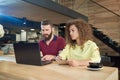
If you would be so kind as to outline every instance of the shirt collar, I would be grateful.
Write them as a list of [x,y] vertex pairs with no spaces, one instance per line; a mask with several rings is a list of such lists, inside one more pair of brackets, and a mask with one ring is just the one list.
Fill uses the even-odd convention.
[[[52,40],[52,41],[56,41],[57,40],[57,36],[55,34]],[[45,39],[43,39],[43,42],[45,42]]]

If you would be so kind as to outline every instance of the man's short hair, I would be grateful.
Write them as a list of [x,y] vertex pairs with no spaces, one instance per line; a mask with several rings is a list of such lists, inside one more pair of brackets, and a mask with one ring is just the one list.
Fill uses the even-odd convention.
[[53,27],[53,24],[48,20],[43,20],[42,22],[41,20],[41,25],[51,25],[49,26]]

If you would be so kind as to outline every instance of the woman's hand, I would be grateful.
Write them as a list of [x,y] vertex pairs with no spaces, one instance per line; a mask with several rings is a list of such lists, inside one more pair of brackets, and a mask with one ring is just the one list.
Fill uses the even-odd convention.
[[74,60],[69,60],[67,61],[69,65],[75,67],[80,65],[79,62],[80,61]]
[[74,67],[81,66],[88,66],[89,64],[89,60],[69,60],[67,61],[69,65]]

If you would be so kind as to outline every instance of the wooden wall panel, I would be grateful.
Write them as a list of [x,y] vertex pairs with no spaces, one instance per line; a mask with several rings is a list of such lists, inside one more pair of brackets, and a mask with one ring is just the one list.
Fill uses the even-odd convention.
[[[91,7],[90,9],[93,9],[93,12],[91,13],[89,13],[89,22],[93,24],[95,28],[96,27],[97,28],[113,40],[118,42],[120,45],[120,17],[117,16],[98,6],[95,6],[95,4],[88,4],[92,6]],[[118,13],[118,12],[120,9],[120,7],[118,3],[117,4],[117,0],[93,0],[96,1],[107,8],[116,13]],[[116,55],[118,53],[116,52],[106,45],[104,45],[101,41],[97,40],[97,42],[100,47],[100,49],[103,55],[106,51],[107,52],[110,54]]]
[[[106,10],[98,6],[96,6],[93,2],[92,4],[88,4],[92,7],[90,8],[89,6],[89,10],[93,10],[93,13],[92,11],[90,12],[89,13],[89,23],[93,24],[94,26],[102,31],[111,38],[119,43],[120,43],[120,34],[119,36],[120,32],[120,17],[117,16],[110,12],[109,12]],[[93,0],[96,1],[100,4],[106,7],[116,13],[116,11],[120,10],[119,5],[117,1],[118,0],[101,0],[103,1],[99,0]],[[112,8],[111,6],[112,4]]]
[[[88,15],[89,23],[93,25],[93,26],[97,28],[113,40],[118,42],[120,45],[120,17],[119,17],[103,8],[95,4],[88,0],[88,3],[85,3],[84,6],[79,8],[78,10],[80,10],[77,12],[84,13],[84,15]],[[120,0],[93,0],[95,1],[102,5],[103,6],[107,8],[115,13],[120,15]],[[100,48],[101,54],[107,53],[106,52],[114,55],[119,54],[113,50],[109,47],[100,41],[101,40],[96,39],[96,41],[98,45]],[[85,6],[86,4],[87,6],[87,7]],[[89,11],[86,11],[87,10]]]

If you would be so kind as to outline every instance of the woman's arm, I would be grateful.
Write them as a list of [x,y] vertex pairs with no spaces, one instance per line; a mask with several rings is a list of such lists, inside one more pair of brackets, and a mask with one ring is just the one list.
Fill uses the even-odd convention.
[[[88,66],[90,61],[92,60],[89,59],[85,59],[87,60],[66,60],[66,64],[67,64],[74,67],[81,66]],[[59,56],[58,56],[54,59],[58,62],[62,61],[62,58]]]
[[89,59],[85,59],[87,60],[67,60],[67,61],[69,65],[74,67],[79,66],[88,66],[90,61],[92,60]]

